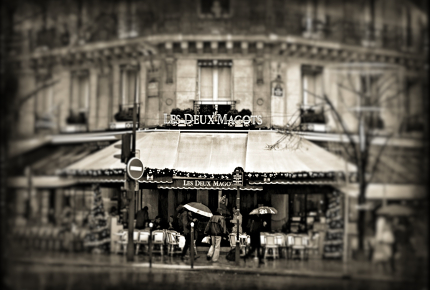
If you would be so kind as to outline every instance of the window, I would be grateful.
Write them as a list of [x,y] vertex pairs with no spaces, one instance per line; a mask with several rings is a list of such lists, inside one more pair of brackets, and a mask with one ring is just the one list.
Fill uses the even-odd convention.
[[47,86],[36,93],[38,94],[35,97],[35,107],[36,119],[45,119],[50,117],[52,113],[53,101],[53,85],[47,85],[51,79],[49,75],[41,75],[36,78],[36,88],[40,88],[43,86]]
[[321,97],[323,93],[322,88],[323,90],[322,75],[322,67],[318,67],[305,65],[302,68],[302,102],[304,108],[308,108],[316,105],[321,102],[314,95]]
[[406,83],[405,108],[405,119],[404,130],[408,132],[418,131],[424,131],[424,122],[423,97],[422,99],[423,94],[420,82],[416,79],[409,79]]
[[326,21],[325,22],[326,15],[325,17],[324,5],[323,1],[311,0],[307,0],[306,3],[306,15],[304,23],[305,31],[309,33],[314,32],[321,30],[324,25]]
[[136,4],[135,1],[127,0],[125,1],[121,1],[118,8],[119,18],[118,24],[119,28],[119,38],[129,38],[138,36],[137,29]]
[[367,118],[367,124],[370,129],[383,129],[384,125],[380,115],[379,105],[381,96],[380,95],[380,89],[381,85],[379,83],[379,77],[370,75],[360,75],[361,88],[362,96],[365,97],[361,100],[359,100],[359,105],[362,106],[374,108],[366,114]]
[[97,105],[96,109],[97,129],[106,129],[109,124],[111,120],[112,114],[112,97],[111,90],[112,92],[111,86],[112,82],[111,81],[111,73],[101,74],[98,76],[97,89]]
[[79,72],[74,72],[72,75],[72,84],[71,103],[71,107],[74,113],[88,112],[89,102],[89,71],[81,71]]
[[231,0],[198,0],[199,5],[198,8],[199,16],[203,18],[227,18],[231,16]]
[[232,60],[202,60],[198,61],[199,71],[199,89],[198,93],[201,100],[231,100],[231,85],[232,79],[231,74]]
[[136,67],[128,66],[124,66],[121,71],[121,99],[120,103],[122,109],[129,108],[133,108],[136,96],[137,82],[137,78],[138,72]]

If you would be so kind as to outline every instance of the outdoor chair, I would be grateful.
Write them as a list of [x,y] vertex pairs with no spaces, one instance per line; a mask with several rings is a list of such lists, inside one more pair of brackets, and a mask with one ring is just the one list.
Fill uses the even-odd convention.
[[275,237],[275,242],[278,246],[279,253],[280,257],[282,257],[286,258],[288,253],[287,249],[286,236],[283,234],[276,234]]
[[51,245],[53,250],[58,251],[60,248],[61,247],[60,232],[61,229],[57,227],[55,227],[54,229],[53,227],[51,234],[52,234],[51,239]]
[[263,231],[260,235],[260,243],[262,247],[264,247],[266,243],[266,235],[268,235],[268,233],[264,232]]
[[309,245],[307,246],[307,250],[308,254],[317,255],[319,254],[319,245],[320,235],[321,234],[317,233],[313,235],[309,241]]
[[294,243],[292,247],[292,258],[298,257],[303,260],[303,259],[307,258],[306,253],[307,255],[307,247],[309,244],[308,242],[309,240],[307,236],[300,235],[296,235],[295,237],[294,235]]
[[174,231],[167,231],[167,254],[173,256],[174,254],[181,253],[181,250],[179,246],[179,237],[180,237],[179,233],[178,233]]
[[266,234],[266,240],[264,254],[264,259],[271,257],[274,259],[279,258],[279,255],[278,246],[275,242],[275,235],[268,234],[267,236]]
[[[241,256],[245,256],[247,253],[247,241],[249,236],[243,235],[239,235],[240,257]],[[230,245],[232,249],[236,247],[236,242],[237,234],[232,233],[229,235],[230,241]]]
[[116,243],[117,247],[116,246],[116,251],[117,255],[120,251],[122,251],[124,255],[127,251],[128,239],[128,233],[125,231],[120,232],[115,234],[121,237],[120,238]]
[[294,234],[287,234],[286,237],[287,256],[288,258],[292,258],[292,248],[294,244]]
[[138,233],[138,238],[136,242],[136,256],[139,252],[141,244],[143,247],[143,251],[148,248],[149,243],[149,239],[150,233],[149,231],[141,231],[139,232]]
[[186,240],[184,236],[183,235],[179,235],[179,239],[178,237],[179,243],[179,247],[181,250],[182,251],[185,245]]
[[164,231],[158,230],[157,231],[153,231],[152,236],[152,247],[153,253],[159,253],[163,256],[164,255],[164,251],[165,235]]

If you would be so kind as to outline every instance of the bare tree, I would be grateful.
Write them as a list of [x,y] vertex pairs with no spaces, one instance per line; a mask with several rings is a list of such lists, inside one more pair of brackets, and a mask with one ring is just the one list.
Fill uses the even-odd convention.
[[[373,179],[382,154],[392,136],[397,132],[400,122],[396,122],[400,113],[400,120],[402,116],[401,107],[393,105],[404,91],[402,87],[402,69],[396,66],[383,64],[361,63],[337,65],[328,68],[329,75],[336,77],[337,96],[330,97],[326,91],[321,95],[305,90],[309,94],[315,97],[319,102],[311,107],[322,107],[326,115],[332,118],[340,134],[346,135],[347,143],[340,142],[346,158],[357,166],[357,177],[359,185],[358,207],[359,213],[358,218],[359,252],[363,253],[364,247],[365,217],[366,189]],[[290,119],[285,129],[280,132],[284,135],[274,144],[268,145],[267,149],[276,149],[282,142],[286,147],[295,148],[299,145],[297,141],[287,142],[295,139],[290,137],[294,135],[301,138],[300,115],[298,110]],[[372,143],[377,137],[385,140],[379,149],[375,158],[369,154]],[[391,124],[383,124],[381,113],[392,120]],[[329,79],[329,84],[334,82]],[[348,94],[347,99],[344,94]]]

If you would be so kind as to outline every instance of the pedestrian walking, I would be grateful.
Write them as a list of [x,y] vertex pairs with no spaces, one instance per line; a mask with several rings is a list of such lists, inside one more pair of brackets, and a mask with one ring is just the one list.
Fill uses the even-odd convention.
[[137,212],[136,223],[136,229],[142,230],[146,228],[146,224],[149,220],[148,208],[146,205],[145,207]]
[[395,251],[395,239],[393,231],[392,224],[384,217],[379,217],[377,221],[376,230],[376,246],[373,255],[373,262],[377,265],[381,265],[385,271],[388,265],[390,267],[392,272],[395,272],[395,263],[394,259]]
[[256,254],[258,256],[259,262],[260,264],[264,264],[263,259],[262,261],[263,252],[261,248],[261,243],[260,236],[262,231],[264,230],[267,223],[262,219],[260,214],[257,214],[250,220],[248,224],[248,228],[250,233],[251,244],[251,248],[247,256],[248,256],[252,253]]
[[209,250],[207,254],[207,260],[212,260],[213,262],[217,262],[219,258],[220,250],[221,238],[228,234],[226,226],[225,218],[219,213],[220,209],[218,209],[208,222],[203,234],[211,236],[211,245]]
[[199,257],[196,250],[194,241],[196,237],[196,231],[194,231],[194,235],[195,236],[191,237],[191,222],[194,222],[194,228],[197,228],[198,220],[197,218],[193,217],[193,216],[192,212],[185,210],[184,211],[181,215],[181,219],[183,227],[183,231],[182,232],[185,237],[185,244],[182,253],[181,259],[184,260],[187,250],[191,247],[189,246],[193,244],[196,255],[194,259],[200,258]]

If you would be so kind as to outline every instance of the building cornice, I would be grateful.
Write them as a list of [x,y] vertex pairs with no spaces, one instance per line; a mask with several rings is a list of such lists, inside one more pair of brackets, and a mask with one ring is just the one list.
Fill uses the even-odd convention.
[[[180,47],[180,53],[185,55],[194,54],[208,54],[202,49],[204,42],[210,43],[210,54],[216,54],[220,53],[233,54],[233,43],[240,43],[240,50],[243,55],[251,54],[260,55],[265,52],[269,52],[274,55],[290,58],[308,58],[340,62],[357,62],[357,61],[386,63],[404,66],[411,70],[422,70],[427,58],[426,54],[403,52],[380,48],[372,48],[323,40],[315,40],[294,36],[279,36],[274,34],[264,35],[199,35],[163,34],[87,44],[75,47],[68,47],[36,52],[10,60],[16,64],[18,69],[23,67],[22,63],[28,63],[34,68],[60,64],[66,66],[87,63],[95,64],[118,59],[138,59],[151,57],[161,53],[169,55],[173,53],[173,47]],[[225,47],[225,52],[220,52],[221,42]],[[190,43],[194,43],[195,51],[191,52]],[[256,48],[254,52],[249,51],[251,44]]]

